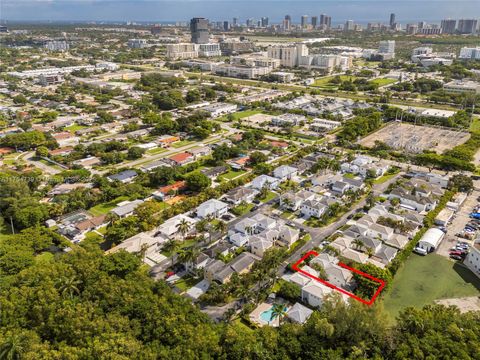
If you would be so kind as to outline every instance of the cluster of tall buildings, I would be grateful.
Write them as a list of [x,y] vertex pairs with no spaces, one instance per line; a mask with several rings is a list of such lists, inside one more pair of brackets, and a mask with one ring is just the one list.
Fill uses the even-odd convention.
[[[321,14],[320,17],[312,16],[309,24],[309,15],[302,15],[300,19],[300,25],[301,29],[306,29],[310,28],[315,29],[321,29],[326,30],[331,27],[331,17],[325,14]],[[292,29],[293,27],[292,19],[290,15],[285,15],[282,25],[283,29],[287,31]]]
[[47,41],[43,47],[49,51],[68,51],[69,49],[69,45],[67,41],[63,40],[50,40],[52,41]]
[[479,23],[478,19],[443,19],[440,24],[429,24],[423,21],[416,24],[407,24],[406,29],[407,34],[437,35],[444,34],[463,34],[467,35],[472,34],[479,34]]

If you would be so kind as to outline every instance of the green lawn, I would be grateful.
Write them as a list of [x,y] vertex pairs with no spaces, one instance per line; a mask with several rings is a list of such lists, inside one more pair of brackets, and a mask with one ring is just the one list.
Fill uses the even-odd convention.
[[220,179],[225,181],[229,181],[240,176],[245,174],[247,172],[243,170],[238,171],[234,170],[231,170],[226,173],[219,176]]
[[[337,89],[339,85],[335,84],[331,84],[330,81],[336,77],[334,76],[326,76],[328,77],[324,77],[316,79],[315,80],[314,84],[311,86],[327,89]],[[343,81],[350,80],[355,81],[358,77],[345,75],[340,75],[341,80]]]
[[193,278],[189,276],[185,276],[182,278],[176,283],[175,284],[176,287],[182,291],[186,291],[201,281],[203,279]]
[[238,216],[241,216],[251,211],[251,210],[255,205],[252,203],[251,203],[243,205],[241,204],[234,208],[232,210],[233,213]]
[[181,140],[183,141],[178,141],[172,144],[171,143],[171,147],[176,148],[178,148],[192,144],[196,143],[194,142],[196,141],[186,140]]
[[272,200],[278,196],[279,195],[271,191],[270,190],[267,194],[266,198],[265,199],[261,199],[260,198],[261,202],[265,203]]
[[475,132],[480,132],[480,118],[474,118],[472,122],[470,127],[470,131]]
[[146,151],[147,154],[149,155],[153,155],[161,153],[167,151],[166,149],[159,147],[157,148],[151,149]]
[[388,181],[397,175],[398,174],[386,174],[374,180],[374,184],[381,184]]
[[[254,115],[263,112],[260,110],[244,110],[246,111],[242,111],[231,114],[232,115],[234,120],[237,120]],[[229,116],[230,115],[226,115],[221,117],[220,117],[216,120],[223,121],[227,121]]]
[[69,132],[73,134],[77,131],[80,130],[87,128],[87,126],[86,126],[75,124],[72,125],[64,128],[64,130]]
[[117,204],[123,201],[125,201],[129,199],[129,197],[127,196],[121,196],[107,203],[103,203],[95,206],[90,209],[89,210],[90,213],[95,216],[98,216],[106,214],[111,210],[116,207]]
[[397,273],[387,294],[386,292],[383,302],[385,309],[393,318],[398,315],[399,311],[407,306],[421,307],[428,304],[432,304],[434,300],[449,298],[455,298],[471,296],[478,296],[480,293],[480,280],[474,274],[464,267],[441,256],[434,254],[430,254],[424,257],[414,254],[412,254]]
[[395,79],[383,78],[376,78],[378,79],[371,80],[370,83],[376,84],[380,87],[395,83],[395,82],[399,81]]

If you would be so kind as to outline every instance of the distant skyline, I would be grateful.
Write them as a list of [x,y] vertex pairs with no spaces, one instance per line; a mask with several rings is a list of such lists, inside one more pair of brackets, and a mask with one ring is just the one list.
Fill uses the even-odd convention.
[[350,19],[363,23],[370,21],[381,21],[387,23],[391,12],[396,13],[397,22],[404,23],[421,20],[430,21],[438,21],[444,18],[480,18],[480,0],[312,0],[308,1],[266,0],[256,1],[224,0],[37,0],[0,0],[0,15],[2,20],[19,21],[23,20],[34,21],[149,21],[154,22],[185,21],[195,16],[205,17],[213,21],[230,20],[235,16],[243,22],[248,18],[259,19],[263,16],[268,16],[272,22],[279,22],[287,14],[291,15],[294,22],[299,23],[301,15],[317,15],[325,13],[331,16],[335,24]]

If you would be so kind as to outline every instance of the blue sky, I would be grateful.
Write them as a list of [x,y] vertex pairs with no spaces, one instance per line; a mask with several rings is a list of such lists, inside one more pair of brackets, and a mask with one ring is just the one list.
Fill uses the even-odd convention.
[[360,22],[373,21],[386,21],[390,12],[396,12],[398,21],[403,22],[422,20],[437,21],[443,18],[480,17],[480,0],[289,0],[261,0],[257,1],[249,0],[194,0],[0,0],[0,18],[8,20],[39,20],[66,21],[70,20],[151,21],[167,21],[186,20],[194,16],[203,16],[213,20],[229,20],[233,17],[237,17],[244,21],[247,18],[259,18],[266,15],[273,21],[278,21],[286,14],[290,14],[296,23],[300,17],[302,14],[315,15],[326,13],[333,17],[334,22],[342,22],[349,18]]

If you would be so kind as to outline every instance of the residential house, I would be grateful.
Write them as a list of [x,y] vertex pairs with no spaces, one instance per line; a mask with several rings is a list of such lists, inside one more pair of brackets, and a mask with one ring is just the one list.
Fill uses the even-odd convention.
[[229,263],[228,263],[226,267],[214,275],[213,279],[221,283],[227,283],[230,279],[233,273],[236,273],[240,275],[247,273],[250,271],[253,265],[259,258],[248,252],[243,252]]
[[315,199],[316,194],[310,191],[306,190],[302,190],[295,193],[288,193],[281,195],[280,200],[280,206],[284,209],[295,211],[299,209],[303,202]]
[[172,156],[168,158],[168,160],[172,165],[173,166],[179,166],[184,165],[193,161],[194,161],[194,157],[189,153],[188,152],[184,152]]
[[166,200],[177,194],[180,191],[185,189],[186,187],[186,182],[184,181],[178,181],[173,184],[161,187],[156,191],[152,193],[152,196],[156,199],[162,201]]
[[234,245],[238,247],[241,247],[247,245],[249,241],[249,239],[248,235],[245,234],[240,232],[237,232],[230,235],[229,236],[229,241]]
[[313,310],[312,310],[297,302],[288,310],[286,315],[288,320],[292,322],[300,324],[304,324],[309,318],[313,313]]
[[[179,214],[169,219],[162,224],[157,227],[156,232],[156,236],[162,236],[168,239],[179,239],[183,237],[183,236],[187,236],[195,231],[195,223],[198,221],[184,214]],[[187,222],[190,226],[190,230],[183,234],[179,231],[179,224],[183,222]]]
[[251,185],[254,189],[261,190],[265,187],[271,190],[277,189],[280,183],[280,180],[276,178],[266,175],[261,175],[252,180]]
[[330,294],[333,290],[325,285],[319,282],[313,282],[312,282],[304,286],[301,290],[301,297],[303,301],[313,307],[321,307],[323,303],[325,297]]
[[214,259],[213,259],[209,262],[208,262],[204,268],[204,276],[209,282],[213,281],[216,274],[220,271],[225,268],[226,264],[222,261]]
[[273,242],[266,239],[257,235],[254,235],[249,238],[249,243],[251,251],[253,254],[259,257],[263,257],[264,253],[269,249],[273,247]]
[[301,215],[306,218],[314,217],[319,219],[320,218],[321,218],[328,208],[328,206],[317,200],[307,200],[302,203],[300,209]]
[[136,200],[132,201],[125,201],[118,204],[116,208],[113,209],[109,212],[111,212],[121,218],[124,218],[133,215],[134,211],[138,206],[144,202],[143,200]]
[[180,140],[180,138],[176,136],[166,135],[162,135],[164,136],[160,136],[156,141],[160,146],[165,148],[170,146],[171,144]]
[[212,260],[210,257],[203,253],[200,253],[193,261],[189,261],[184,264],[186,270],[190,273],[194,273],[205,268],[207,266],[208,262]]
[[202,146],[204,147],[193,148],[188,150],[187,152],[191,154],[194,158],[195,161],[201,157],[202,157],[210,155],[212,152],[211,148],[207,146]]
[[413,194],[402,188],[397,188],[393,190],[387,196],[390,201],[395,198],[399,199],[401,206],[419,212],[427,212],[431,210],[437,206],[438,200],[434,198],[430,197],[424,197],[417,194]]
[[218,218],[224,215],[228,212],[228,204],[225,203],[216,199],[211,199],[199,205],[196,210],[197,217],[204,219],[209,217]]
[[279,227],[277,242],[280,246],[286,246],[288,249],[292,245],[298,240],[300,235],[300,231],[291,227],[284,225]]
[[398,250],[392,247],[385,245],[381,245],[380,249],[375,253],[375,258],[379,259],[381,263],[387,265],[394,259],[398,252]]
[[253,201],[258,191],[254,189],[245,187],[238,187],[226,193],[225,197],[224,197],[226,201],[235,205],[238,205],[243,202],[250,203]]
[[233,169],[238,171],[244,169],[248,163],[250,159],[250,157],[248,156],[242,156],[244,157],[240,157],[233,159],[227,161],[227,165],[228,163],[232,168]]
[[119,181],[122,183],[129,183],[133,181],[137,176],[138,175],[136,171],[132,170],[126,170],[119,173],[113,175],[107,176],[107,179],[111,182],[115,181]]
[[298,174],[298,169],[291,166],[285,165],[283,165],[276,168],[273,173],[274,177],[281,180],[281,181],[290,180]]
[[202,169],[201,172],[202,173],[211,179],[215,179],[216,178],[220,175],[228,171],[228,167],[226,166],[219,166],[212,168]]
[[69,132],[58,132],[60,133],[56,133],[52,134],[52,137],[56,140],[60,147],[73,146],[78,144],[79,142],[79,138]]

